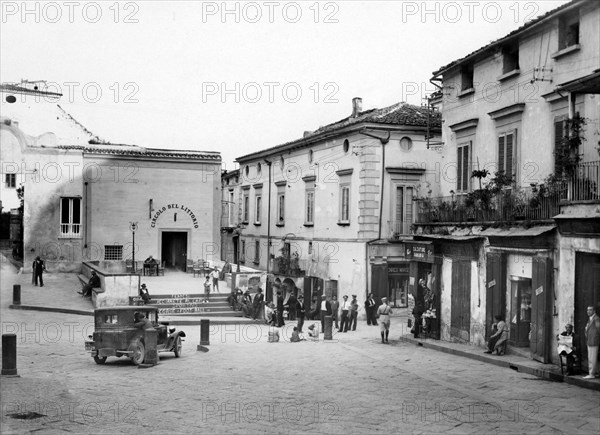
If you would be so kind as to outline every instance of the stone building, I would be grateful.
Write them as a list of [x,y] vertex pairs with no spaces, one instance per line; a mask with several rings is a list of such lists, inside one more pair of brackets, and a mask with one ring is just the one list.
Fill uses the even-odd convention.
[[455,169],[442,179],[440,197],[420,201],[415,238],[430,246],[439,265],[438,295],[441,300],[441,338],[482,345],[490,334],[493,316],[500,313],[510,326],[509,344],[513,350],[544,362],[557,360],[555,338],[567,323],[574,323],[581,338],[586,321],[585,306],[600,304],[600,219],[598,129],[600,114],[600,3],[588,1],[572,1],[530,22],[505,36],[435,71],[431,80],[442,86],[437,101],[441,106],[443,148],[442,155]]
[[[368,291],[373,290],[378,297],[396,295],[387,281],[375,281],[374,289],[371,280],[371,272],[389,261],[403,262],[404,250],[393,246],[401,243],[400,235],[409,234],[414,219],[413,198],[420,190],[435,192],[440,169],[438,154],[428,150],[427,135],[439,130],[439,117],[427,109],[401,103],[380,109],[362,110],[362,99],[354,98],[351,116],[307,133],[301,138],[237,158],[240,168],[240,254],[245,264],[276,274],[276,280],[291,279],[304,290],[305,298],[320,297],[323,292],[332,295],[357,295],[361,314]],[[369,250],[369,242],[383,240],[376,254]],[[403,287],[406,292],[406,283],[394,282],[401,300]],[[297,276],[310,277],[298,284]]]

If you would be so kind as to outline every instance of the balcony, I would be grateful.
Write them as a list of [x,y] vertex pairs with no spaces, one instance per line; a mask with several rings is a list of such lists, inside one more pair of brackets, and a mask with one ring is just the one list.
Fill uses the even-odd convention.
[[391,240],[399,240],[403,235],[407,235],[411,234],[411,230],[412,222],[408,222],[406,219],[401,221],[388,221],[388,226],[389,230],[388,239]]
[[476,195],[477,191],[470,194],[431,198],[422,198],[416,201],[417,205],[416,224],[441,223],[540,221],[551,219],[560,213],[560,206],[576,202],[600,202],[600,192],[598,188],[600,180],[600,161],[596,161],[579,164],[572,174],[561,177],[550,177],[542,184],[525,188],[513,189],[505,189],[496,194],[489,194],[489,191],[479,191],[482,195]]
[[65,238],[81,238],[81,224],[61,224],[60,227],[60,236],[58,237]]

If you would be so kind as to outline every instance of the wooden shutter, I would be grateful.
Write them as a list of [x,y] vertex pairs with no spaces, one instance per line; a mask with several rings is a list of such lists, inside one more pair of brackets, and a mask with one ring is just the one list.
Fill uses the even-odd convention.
[[498,137],[498,171],[503,171],[506,173],[507,167],[506,169],[505,162],[505,137],[506,136],[502,135]]
[[506,153],[505,174],[513,179],[513,162],[514,134],[510,133],[505,135]]
[[468,191],[469,181],[469,168],[470,150],[471,142],[469,142],[463,149],[463,191]]
[[468,143],[458,146],[457,151],[457,191],[468,191],[469,186],[469,182],[470,152],[470,148],[473,141],[469,141]]
[[551,347],[550,343],[551,329],[551,311],[553,292],[553,274],[552,261],[550,258],[538,257],[534,257],[532,267],[532,288],[531,313],[530,347],[532,358],[541,362],[546,363],[550,362],[550,355]]
[[505,316],[506,310],[506,295],[505,260],[505,256],[501,254],[487,253],[486,268],[486,338],[488,340],[492,332],[491,328],[494,321],[494,316],[499,315]]

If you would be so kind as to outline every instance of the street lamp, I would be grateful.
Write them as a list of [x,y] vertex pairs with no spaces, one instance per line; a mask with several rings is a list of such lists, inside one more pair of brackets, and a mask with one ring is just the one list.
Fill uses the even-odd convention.
[[136,222],[131,222],[130,220],[130,224],[129,226],[130,230],[132,233],[132,256],[133,268],[134,272],[136,271],[135,254],[135,233],[138,227],[138,223]]

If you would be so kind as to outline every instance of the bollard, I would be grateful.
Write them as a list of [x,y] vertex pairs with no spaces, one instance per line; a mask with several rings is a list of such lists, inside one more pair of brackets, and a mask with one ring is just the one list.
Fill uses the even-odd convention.
[[329,315],[324,317],[324,340],[332,340],[332,327],[333,321],[332,316]]
[[14,286],[13,284],[13,305],[20,305],[21,303],[21,287],[19,284],[15,284]]
[[201,319],[201,323],[200,328],[201,326],[200,343],[202,345],[210,345],[209,340],[209,328],[210,320],[208,319]]
[[137,367],[140,368],[146,368],[151,367],[158,364],[159,358],[158,359],[157,342],[157,331],[154,329],[144,329],[145,337],[145,352],[144,363]]
[[16,334],[9,333],[11,334],[2,334],[2,366],[1,375],[6,376],[17,376],[17,357]]

